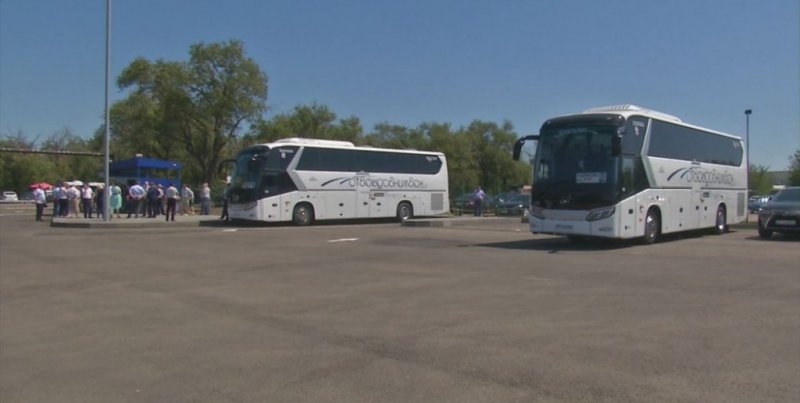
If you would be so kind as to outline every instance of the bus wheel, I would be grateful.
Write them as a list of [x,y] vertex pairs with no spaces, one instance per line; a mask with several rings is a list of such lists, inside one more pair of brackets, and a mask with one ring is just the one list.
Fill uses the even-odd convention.
[[403,221],[409,219],[413,217],[413,209],[410,203],[406,202],[401,202],[397,208],[397,212],[396,216],[398,221]]
[[294,208],[293,215],[293,223],[299,226],[303,226],[308,225],[312,223],[314,219],[314,214],[313,209],[310,205],[306,204],[299,204]]
[[643,240],[645,244],[651,244],[655,243],[658,239],[660,235],[660,218],[655,208],[648,210],[645,222],[644,234],[644,238]]
[[724,206],[719,206],[717,210],[716,217],[716,222],[714,230],[714,233],[718,235],[724,234],[728,229],[726,222],[726,212]]

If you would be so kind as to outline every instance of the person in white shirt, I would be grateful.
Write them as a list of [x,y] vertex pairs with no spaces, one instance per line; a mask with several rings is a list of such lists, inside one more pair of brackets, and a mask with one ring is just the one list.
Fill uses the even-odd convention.
[[201,210],[200,215],[206,215],[210,214],[211,195],[211,191],[208,183],[203,183],[201,190]]
[[69,215],[74,218],[78,218],[79,214],[79,200],[81,197],[81,192],[76,188],[73,183],[67,190],[66,194],[67,193],[69,205]]
[[59,187],[59,193],[58,191],[59,196],[57,201],[59,204],[59,217],[66,217],[69,215],[70,211],[69,194],[69,190],[67,186],[63,182]]
[[170,221],[170,214],[171,216],[171,221],[175,221],[176,202],[179,198],[179,194],[177,188],[170,182],[169,185],[165,192],[165,196],[167,204],[165,215],[166,217],[166,221]]
[[181,215],[194,214],[193,207],[194,194],[192,190],[184,183],[181,190]]
[[135,213],[135,218],[139,218],[139,212],[142,202],[145,195],[145,191],[142,186],[135,182],[129,189],[129,203],[128,214],[127,218],[131,218],[131,213]]
[[88,184],[84,184],[81,193],[81,203],[83,211],[84,218],[92,218],[92,211],[93,191]]
[[43,221],[42,218],[43,212],[46,205],[46,196],[45,191],[37,187],[32,193],[34,200],[36,204],[36,221]]

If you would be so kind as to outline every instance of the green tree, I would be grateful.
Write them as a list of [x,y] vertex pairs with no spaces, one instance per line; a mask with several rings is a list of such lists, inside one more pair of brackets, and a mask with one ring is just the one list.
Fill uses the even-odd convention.
[[511,190],[519,187],[529,181],[528,165],[513,161],[512,156],[513,146],[518,137],[514,131],[511,123],[506,121],[501,125],[494,123],[475,120],[463,131],[469,142],[472,156],[479,174],[480,182],[475,185],[480,185],[489,192],[494,193]]
[[[50,180],[49,176],[53,171],[52,166],[49,166],[47,158],[43,155],[18,153],[14,152],[4,152],[0,154],[0,188],[3,190],[9,190],[14,191],[21,195],[28,190],[28,185],[35,182]],[[7,135],[0,139],[0,147],[23,150],[35,150],[35,141],[29,141],[21,131],[17,131],[14,135]]]
[[791,186],[800,186],[800,148],[789,158],[790,162],[789,169],[788,184]]
[[114,105],[111,112],[111,131],[115,142],[120,144],[114,152],[137,152],[167,159],[188,159],[187,174],[198,181],[213,182],[219,163],[229,155],[243,124],[255,121],[265,110],[267,94],[267,76],[251,58],[246,57],[242,43],[234,40],[223,43],[197,44],[190,47],[188,63],[160,60],[153,62],[139,57],[124,69],[117,81],[119,89],[130,91],[127,97]]
[[375,125],[372,132],[366,136],[366,144],[377,147],[404,149],[414,149],[425,150],[429,149],[429,142],[424,131],[424,125],[417,128],[408,128],[403,126],[384,122]]
[[419,127],[425,133],[430,143],[428,149],[444,153],[447,159],[450,194],[455,196],[468,191],[478,183],[480,179],[479,167],[475,164],[468,138],[459,131],[453,131],[448,123],[425,123]]
[[287,114],[279,114],[268,120],[260,120],[254,124],[248,136],[248,143],[263,142],[270,142],[281,138],[298,137],[350,141],[356,143],[362,142],[363,129],[358,118],[353,116],[337,121],[337,115],[326,106],[315,104],[310,105],[297,105],[292,112]]
[[748,177],[748,188],[756,194],[768,194],[772,188],[773,184],[773,179],[768,167],[760,165],[750,165],[750,169]]
[[[101,172],[102,162],[100,158],[92,156],[27,153],[1,153],[0,158],[0,185],[5,189],[12,189],[20,194],[26,192],[30,184],[36,182],[45,182],[54,183],[63,179],[72,180],[95,181],[102,178]],[[5,136],[0,142],[0,146],[5,147],[33,151],[65,151],[82,152],[94,150],[90,142],[72,133],[67,127],[49,136],[42,142],[40,147],[35,146],[38,139],[28,140],[21,131],[11,136]]]
[[[56,171],[57,179],[89,181],[98,181],[102,179],[102,172],[103,162],[101,157],[91,156],[69,155],[49,155],[48,157],[52,162]],[[68,128],[64,128],[48,137],[42,142],[41,149],[51,151],[99,151],[99,148],[95,148],[91,141],[78,136],[70,131]]]

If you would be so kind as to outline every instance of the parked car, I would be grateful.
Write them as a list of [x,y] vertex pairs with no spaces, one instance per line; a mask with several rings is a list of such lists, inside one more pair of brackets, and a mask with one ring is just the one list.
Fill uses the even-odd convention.
[[0,195],[0,200],[7,201],[18,201],[19,199],[17,193],[12,191],[3,191],[1,197]]
[[498,198],[495,204],[495,213],[498,215],[524,215],[525,210],[529,208],[530,200],[530,196],[521,194],[507,194],[500,198]]
[[773,196],[771,195],[754,195],[749,198],[748,203],[748,208],[751,213],[756,213],[767,203],[768,203]]
[[469,193],[465,193],[454,197],[450,205],[454,208],[468,210],[470,210],[474,208],[473,194]]
[[758,216],[758,230],[759,236],[766,239],[770,238],[774,232],[785,233],[800,233],[800,187],[787,187],[774,195],[766,205],[762,206]]
[[[452,199],[451,203],[451,208],[458,210],[461,210],[461,213],[469,212],[470,214],[474,209],[474,198],[473,193],[470,192],[459,195]],[[488,194],[484,196],[483,208],[484,212],[494,207],[494,198]]]

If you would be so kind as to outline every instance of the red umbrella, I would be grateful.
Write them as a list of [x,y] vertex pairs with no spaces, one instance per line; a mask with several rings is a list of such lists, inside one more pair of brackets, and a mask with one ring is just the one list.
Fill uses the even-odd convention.
[[30,189],[37,189],[47,190],[52,188],[52,185],[49,184],[45,182],[41,182],[37,183],[34,183],[29,186]]

